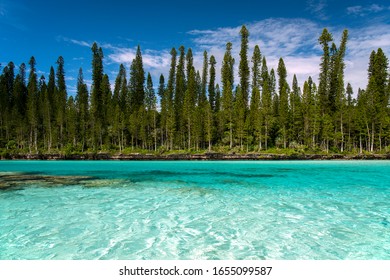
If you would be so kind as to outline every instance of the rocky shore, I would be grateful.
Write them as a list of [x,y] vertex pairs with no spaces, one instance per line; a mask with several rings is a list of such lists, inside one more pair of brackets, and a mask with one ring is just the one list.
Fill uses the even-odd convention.
[[153,154],[140,154],[136,153],[132,154],[114,154],[114,155],[107,153],[89,153],[91,154],[75,155],[49,154],[10,154],[1,156],[1,160],[145,160],[143,161],[152,160],[390,160],[390,154],[359,154],[353,155],[331,154],[327,155],[317,154],[293,154],[289,155],[283,154],[277,154],[257,153],[243,154],[227,153],[229,154],[217,153],[191,154],[163,154],[159,155]]

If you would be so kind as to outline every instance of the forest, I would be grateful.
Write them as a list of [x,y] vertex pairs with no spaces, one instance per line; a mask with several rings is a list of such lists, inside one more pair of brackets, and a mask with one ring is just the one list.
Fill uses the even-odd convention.
[[[195,69],[191,47],[172,48],[170,70],[166,78],[161,74],[158,82],[153,82],[150,74],[144,71],[140,45],[129,70],[121,64],[112,88],[103,66],[103,50],[95,43],[91,46],[92,58],[92,86],[88,89],[80,67],[75,96],[68,95],[65,80],[64,59],[61,55],[47,77],[38,77],[35,58],[31,57],[27,66],[23,63],[17,68],[12,61],[2,67],[0,79],[0,152],[10,154],[77,154],[102,152],[117,153],[221,152],[226,153],[276,152],[297,151],[304,153],[388,153],[390,148],[390,116],[389,101],[390,87],[387,57],[381,48],[374,50],[367,59],[367,72],[368,82],[366,88],[360,88],[354,91],[351,85],[344,82],[345,57],[349,32],[345,29],[340,42],[335,42],[331,33],[325,28],[317,40],[322,49],[318,82],[309,77],[299,86],[296,76],[289,83],[283,58],[279,59],[277,69],[268,69],[266,58],[256,44],[252,54],[248,53],[249,30],[243,25],[240,31],[241,43],[238,62],[232,55],[232,44],[228,41],[220,70],[216,68],[216,58],[204,51],[203,69]],[[238,81],[234,80],[235,63],[238,63]],[[215,83],[217,70],[222,75],[220,84]]]

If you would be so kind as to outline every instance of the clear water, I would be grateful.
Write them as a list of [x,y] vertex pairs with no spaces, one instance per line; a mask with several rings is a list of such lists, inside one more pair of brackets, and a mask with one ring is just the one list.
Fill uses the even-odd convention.
[[97,178],[86,183],[48,187],[35,182],[0,191],[0,259],[279,259],[390,259],[390,161],[343,161],[211,162],[185,162],[151,161],[145,162],[87,161],[0,161],[0,172],[27,172],[50,175],[93,176]]

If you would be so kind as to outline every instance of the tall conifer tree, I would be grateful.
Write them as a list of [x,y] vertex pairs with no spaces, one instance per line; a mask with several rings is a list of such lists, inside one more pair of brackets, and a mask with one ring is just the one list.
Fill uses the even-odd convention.
[[247,26],[243,25],[240,32],[241,38],[241,43],[240,58],[239,69],[240,85],[242,93],[243,101],[243,103],[245,107],[246,110],[248,106],[249,96],[249,84],[250,72],[249,68],[247,55],[248,49],[248,44],[249,32],[246,27]]

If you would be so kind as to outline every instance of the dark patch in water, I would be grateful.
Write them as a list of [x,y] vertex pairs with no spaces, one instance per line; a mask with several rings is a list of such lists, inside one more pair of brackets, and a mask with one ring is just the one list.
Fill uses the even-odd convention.
[[390,224],[390,222],[386,219],[388,218],[383,218],[383,219],[381,223],[383,226],[388,227]]
[[221,176],[231,177],[248,178],[268,178],[275,177],[274,175],[270,174],[264,174],[246,173],[242,173],[224,172],[217,172],[213,173],[213,174]]
[[37,185],[41,187],[66,186],[64,185],[81,185],[85,184],[89,181],[96,178],[89,176],[75,176],[45,175],[33,172],[29,173],[13,173],[4,173],[0,174],[0,191],[9,190],[21,190],[26,186]]
[[165,177],[177,177],[182,175],[184,176],[187,174],[183,173],[179,173],[170,171],[152,170],[147,170],[149,171],[135,172],[130,172],[123,174],[119,175],[120,177],[123,176],[125,180],[126,180],[132,183],[137,183],[147,181],[154,181],[158,178]]
[[[276,176],[272,174],[243,173],[214,171],[198,170],[195,172],[178,172],[172,171],[152,170],[149,171],[139,172],[130,172],[123,175],[128,182],[134,183],[138,183],[148,181],[166,181],[166,179],[174,178],[177,179],[185,177],[186,179],[182,181],[188,183],[188,178],[193,178],[197,181],[198,180],[194,178],[204,177],[206,178],[211,177],[211,178],[216,177],[215,180],[220,180],[221,177],[225,179],[231,178],[246,179],[261,179],[272,178]],[[283,177],[284,175],[277,174],[278,177]]]

